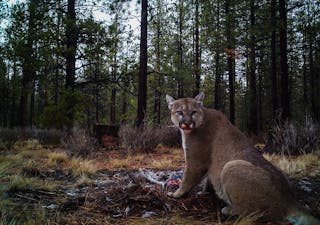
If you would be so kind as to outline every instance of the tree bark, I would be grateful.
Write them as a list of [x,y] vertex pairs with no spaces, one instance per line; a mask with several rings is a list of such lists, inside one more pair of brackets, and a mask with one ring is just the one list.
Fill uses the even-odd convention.
[[[68,0],[67,12],[66,21],[66,29],[65,33],[66,37],[66,49],[65,53],[66,63],[66,82],[65,86],[67,91],[73,93],[74,93],[75,83],[75,75],[76,53],[77,48],[78,30],[76,22],[75,0]],[[70,108],[66,109],[67,115],[70,121],[69,127],[70,129],[73,125],[74,119],[74,103],[71,102],[68,104]]]
[[68,6],[66,22],[66,50],[65,54],[66,62],[66,86],[67,90],[71,90],[73,93],[74,89],[75,75],[76,51],[77,47],[78,31],[76,23],[75,1],[76,0],[68,0]]
[[138,99],[137,125],[137,126],[141,126],[143,123],[146,115],[147,101],[146,103],[147,93],[147,59],[148,61],[147,52],[147,13],[148,1],[146,0],[141,0],[141,27],[140,48],[140,63],[139,78]]
[[179,25],[178,30],[179,28],[178,46],[178,74],[178,98],[183,98],[184,96],[184,83],[183,74],[181,74],[181,72],[183,65],[183,43],[182,39],[183,31],[183,0],[179,0]]
[[29,126],[32,127],[33,125],[34,120],[35,108],[35,82],[33,79],[31,91],[30,102],[30,106],[29,121]]
[[313,34],[312,27],[309,32],[310,32],[309,37],[308,43],[308,47],[309,53],[308,51],[309,65],[309,74],[310,80],[311,98],[311,107],[313,116],[316,117],[319,112],[317,112],[316,101],[317,103],[317,98],[319,98],[318,94],[319,92],[320,91],[315,88],[319,88],[316,86],[316,82],[315,75],[316,71],[314,69],[314,58],[313,54],[314,50],[313,44],[313,40],[315,40],[315,38]]
[[194,95],[198,94],[200,91],[200,54],[199,35],[199,0],[195,0],[195,8],[196,6],[195,13],[195,69],[195,91]]
[[157,87],[155,87],[154,96],[154,108],[155,122],[160,125],[161,119],[161,92],[162,80],[160,72],[159,74],[161,67],[161,55],[160,44],[161,20],[160,15],[161,17],[161,0],[157,0],[157,13],[156,32],[156,47],[155,45],[156,57],[155,67],[157,74],[156,73],[157,81]]
[[31,93],[33,79],[35,78],[34,55],[34,51],[33,47],[35,38],[35,24],[36,18],[37,1],[33,0],[30,0],[29,5],[28,31],[27,36],[27,41],[24,47],[23,51],[22,74],[22,80],[20,100],[19,109],[18,119],[20,127],[26,127],[28,124],[28,112],[27,107],[28,99]]
[[313,115],[315,119],[319,124],[320,120],[320,100],[318,96],[320,87],[320,45],[318,42],[318,46],[315,46],[316,50],[314,54],[315,54],[314,59],[315,57],[315,61],[313,69],[314,76],[313,74],[314,81],[314,85],[313,94],[315,98],[314,100],[313,111]]
[[[99,100],[100,92],[99,90],[100,86],[98,82],[96,82],[95,87],[94,95],[95,97],[95,123],[98,124],[99,124],[100,121],[99,114],[100,109],[99,104]],[[100,68],[99,68],[100,66],[99,61],[100,63],[100,59],[98,59],[98,61],[95,66],[95,74],[94,72],[95,79],[96,81],[100,78],[99,74]]]
[[[115,125],[116,123],[116,95],[117,91],[115,87],[113,85],[111,92],[111,100],[110,117],[110,121],[111,125]],[[117,75],[117,43],[118,42],[114,43],[115,47],[115,52],[112,54],[114,54],[113,58],[112,75],[112,79],[115,83]]]
[[[214,103],[214,108],[218,110],[222,110],[223,106],[223,94],[222,81],[222,77],[220,67],[220,49],[221,47],[220,38],[217,38],[216,40],[215,53],[215,87],[214,94],[215,98]],[[216,25],[216,30],[219,35],[220,33],[220,3],[221,2],[217,1],[217,7],[216,16],[217,20]]]
[[278,93],[277,68],[276,47],[276,28],[277,24],[276,17],[276,8],[277,10],[276,3],[277,5],[276,0],[271,0],[271,9],[270,18],[272,31],[271,32],[271,94],[272,110],[272,114],[273,120],[275,120],[277,116],[278,108]]
[[8,84],[9,78],[7,79],[6,73],[7,75],[6,66],[6,65],[2,59],[0,59],[0,127],[7,127],[7,123],[8,105],[9,89]]
[[9,127],[12,128],[19,124],[17,122],[17,113],[16,113],[19,109],[17,111],[17,101],[16,103],[17,97],[17,92],[15,88],[16,87],[15,83],[17,79],[17,62],[15,58],[13,61],[13,72],[11,80],[11,84],[10,86],[12,90],[10,98],[11,99],[10,102],[11,102],[10,107],[10,120]]
[[250,98],[249,105],[250,103],[249,116],[249,123],[248,125],[249,131],[256,135],[258,134],[258,102],[257,95],[256,74],[256,48],[255,44],[256,42],[256,38],[254,32],[256,20],[255,22],[255,0],[250,0],[250,28],[251,26],[250,35],[250,40],[249,47],[250,45],[249,60],[249,66],[250,70],[249,79],[249,94]]
[[[303,66],[302,70],[303,82],[303,101],[305,105],[304,112],[306,116],[309,112],[310,106],[308,94],[308,86],[309,82],[308,81],[307,64],[307,59],[305,50],[303,48],[303,53],[302,58],[303,56]],[[303,45],[305,46],[309,45],[307,43],[307,38],[306,31],[304,31],[303,36]]]
[[233,21],[230,20],[233,16],[231,12],[230,7],[231,0],[226,0],[225,4],[226,22],[226,29],[227,47],[226,52],[227,50],[227,61],[229,89],[229,118],[230,120],[234,125],[235,121],[235,85],[234,87],[235,81],[235,52],[234,39],[231,33],[231,26],[233,26]]
[[[60,84],[60,67],[61,63],[60,56],[61,53],[56,52],[55,59],[55,67],[54,86],[54,104],[57,105],[58,105],[59,98]],[[57,30],[55,42],[56,42],[56,47],[57,49],[61,49],[61,39],[60,41],[61,35],[61,27],[62,13],[58,11],[57,16]],[[56,2],[57,6],[56,6],[59,10],[61,7],[61,1],[59,0]]]
[[281,94],[280,98],[281,102],[281,118],[282,122],[286,121],[286,120],[290,119],[290,104],[289,83],[288,65],[287,52],[287,13],[286,0],[279,0],[279,30],[280,44],[279,48],[280,52],[280,63],[281,85]]

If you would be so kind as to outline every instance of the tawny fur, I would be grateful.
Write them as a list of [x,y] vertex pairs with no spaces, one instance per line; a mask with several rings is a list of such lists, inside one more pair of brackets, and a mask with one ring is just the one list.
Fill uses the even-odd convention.
[[[174,124],[180,127],[182,138],[182,142],[185,158],[185,167],[184,176],[181,185],[177,191],[173,193],[167,193],[172,197],[179,198],[185,195],[207,175],[207,178],[212,185],[217,195],[226,202],[229,206],[224,209],[224,213],[239,215],[245,215],[253,213],[263,213],[264,217],[270,220],[282,220],[299,209],[297,202],[294,198],[288,181],[282,172],[262,157],[260,153],[252,147],[248,138],[236,127],[230,122],[222,112],[203,107],[202,103],[204,95],[201,92],[197,97],[174,100],[171,96],[166,96],[167,101],[171,114],[171,118]],[[193,125],[193,130],[186,130],[182,129],[184,123]]]

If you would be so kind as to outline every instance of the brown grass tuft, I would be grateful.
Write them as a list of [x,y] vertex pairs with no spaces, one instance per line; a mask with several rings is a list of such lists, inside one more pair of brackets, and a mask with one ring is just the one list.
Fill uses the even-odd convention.
[[88,132],[82,129],[73,129],[72,134],[68,135],[62,139],[62,145],[65,150],[72,156],[80,157],[86,156],[90,153],[95,150],[97,142],[95,138],[89,136]]
[[86,160],[79,158],[72,158],[68,163],[69,165],[72,170],[74,176],[82,176],[84,175],[89,176],[95,174],[98,169],[95,163],[95,161],[91,160]]
[[48,152],[47,158],[48,156],[47,164],[49,167],[56,166],[63,163],[66,163],[68,159],[68,155],[64,152],[50,152],[49,154]]
[[320,155],[316,153],[308,153],[310,154],[306,154],[298,156],[293,157],[288,157],[283,155],[267,154],[263,154],[264,158],[265,158],[280,169],[294,177],[302,177],[307,175],[311,176],[315,176],[320,173]]

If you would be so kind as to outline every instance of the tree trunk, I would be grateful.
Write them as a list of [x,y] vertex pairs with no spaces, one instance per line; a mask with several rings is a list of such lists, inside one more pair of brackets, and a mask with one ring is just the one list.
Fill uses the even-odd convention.
[[[65,53],[66,63],[66,82],[65,86],[68,92],[74,93],[75,81],[75,75],[76,53],[77,47],[78,31],[76,22],[75,1],[76,0],[68,0],[68,6],[66,22],[66,29],[65,33],[66,37],[66,49]],[[68,104],[68,108],[64,110],[66,110],[66,115],[70,121],[70,125],[69,123],[68,125],[69,130],[73,125],[74,119],[74,108],[75,106],[73,102],[69,102]]]
[[110,123],[111,125],[115,125],[116,123],[116,89],[114,88],[112,88],[111,95],[111,108],[110,119]]
[[[121,123],[122,123],[126,122],[127,110],[128,112],[127,95],[126,90],[122,90],[121,96],[122,94],[122,100],[121,115],[122,115],[121,119]],[[126,86],[127,88],[130,84],[129,80],[127,76],[125,76],[123,80],[125,88]],[[125,67],[124,73],[127,74],[128,69],[128,65],[126,62]]]
[[6,75],[7,73],[6,69],[6,65],[2,59],[0,59],[0,127],[6,127],[7,125],[7,120],[8,102],[8,97],[9,91],[7,79]]
[[127,107],[128,109],[127,104],[127,96],[125,92],[126,91],[123,91],[122,96],[122,108],[121,112],[122,110],[122,116],[121,121],[123,124],[126,120],[125,115],[126,117],[127,111]]
[[161,119],[161,92],[162,80],[160,72],[161,66],[160,67],[161,59],[160,45],[161,19],[161,13],[160,11],[162,6],[161,5],[161,1],[157,0],[157,15],[156,34],[156,44],[155,48],[156,54],[156,60],[155,65],[157,81],[157,87],[155,87],[154,98],[154,118],[156,123],[160,125]]
[[98,61],[95,66],[96,67],[95,70],[95,80],[96,82],[95,87],[96,85],[95,90],[95,94],[94,92],[95,98],[95,123],[98,124],[99,124],[100,121],[99,116],[100,107],[99,106],[99,98],[100,92],[99,90],[100,86],[98,82],[96,81],[98,80],[100,76],[99,75],[100,66],[99,63],[100,59],[98,59]]
[[15,83],[17,79],[17,63],[15,58],[13,61],[13,72],[11,80],[11,84],[10,86],[12,91],[11,94],[10,99],[11,97],[10,103],[11,101],[10,108],[10,120],[9,127],[12,128],[16,126],[17,124],[16,117],[17,119],[17,112],[16,114],[17,108],[17,102],[16,104],[17,96],[17,92],[15,88],[16,87]]
[[249,113],[249,123],[248,125],[249,131],[256,135],[258,134],[258,106],[256,78],[256,48],[255,44],[256,42],[256,38],[254,32],[255,26],[255,0],[250,0],[250,28],[251,26],[250,35],[250,42],[249,47],[250,45],[249,60],[249,72],[250,70],[249,79],[249,94],[250,98],[249,102],[250,106]]
[[273,120],[275,120],[277,116],[276,114],[278,110],[278,95],[277,68],[276,47],[276,28],[277,24],[276,19],[276,8],[277,10],[276,4],[276,0],[271,0],[271,12],[270,16],[272,32],[271,30],[271,92],[272,112]]
[[320,120],[320,100],[318,96],[319,95],[320,83],[320,46],[318,42],[318,46],[315,46],[316,49],[314,59],[315,57],[315,61],[313,69],[314,76],[313,74],[314,81],[314,85],[313,94],[315,98],[314,100],[313,111],[313,115],[315,119],[319,124]]
[[139,78],[138,99],[137,125],[137,126],[141,126],[143,124],[146,114],[147,101],[146,103],[147,96],[147,59],[148,61],[147,54],[147,13],[148,1],[146,0],[141,0],[141,27],[140,48],[140,63]]
[[[116,95],[117,91],[115,87],[113,86],[112,85],[111,96],[111,100],[110,117],[110,123],[111,125],[115,125],[116,123]],[[112,71],[112,78],[114,82],[116,81],[117,71],[117,43],[115,43],[115,49],[113,62]]]
[[[54,104],[57,105],[58,105],[59,98],[60,84],[60,67],[61,63],[60,58],[60,53],[56,52],[55,59],[55,67],[54,86]],[[61,49],[61,39],[60,41],[61,36],[60,32],[61,27],[62,13],[58,11],[57,18],[57,32],[55,41],[56,43],[56,47],[57,49]],[[59,0],[56,2],[58,8],[61,8],[61,1]]]
[[[307,65],[307,59],[305,50],[303,48],[303,56],[302,54],[303,60],[303,68],[302,72],[303,78],[303,101],[305,105],[304,111],[305,109],[305,114],[306,116],[309,112],[310,102],[309,104],[308,89],[308,82]],[[306,33],[304,30],[303,37],[303,45],[307,46],[307,37]]]
[[281,102],[281,116],[282,122],[286,121],[286,120],[290,119],[290,105],[289,84],[288,66],[287,53],[287,15],[286,0],[279,0],[279,30],[280,44],[279,48],[280,52],[280,63],[281,85],[281,94],[280,98]]
[[195,8],[196,6],[195,13],[195,66],[194,64],[195,68],[195,91],[194,95],[198,94],[200,91],[200,56],[199,37],[199,0],[195,0]]
[[35,106],[35,80],[34,82],[33,80],[32,85],[30,100],[30,106],[29,121],[29,126],[31,126],[32,128],[34,120]]
[[[222,77],[220,67],[220,49],[221,47],[220,38],[217,38],[216,40],[215,53],[215,87],[214,94],[215,98],[214,103],[214,108],[218,110],[222,110],[223,106],[223,96]],[[217,5],[216,18],[217,16],[216,29],[217,33],[220,34],[220,5],[219,1],[217,1]]]
[[226,0],[225,4],[226,22],[226,29],[227,47],[226,52],[227,50],[227,64],[228,72],[229,92],[229,117],[230,120],[234,125],[235,121],[235,70],[235,52],[234,39],[231,33],[231,26],[234,26],[233,21],[234,20],[230,21],[233,16],[230,9],[230,0]]
[[66,63],[66,86],[67,90],[74,91],[75,74],[76,52],[77,47],[78,31],[76,23],[75,1],[76,0],[68,0],[68,6],[66,22],[66,48],[67,48],[65,53]]
[[316,117],[317,114],[319,114],[319,112],[317,112],[316,101],[317,103],[317,98],[319,98],[318,92],[319,94],[319,89],[316,89],[316,82],[315,75],[316,71],[314,69],[313,47],[313,40],[315,40],[315,38],[313,34],[312,27],[310,30],[308,47],[309,51],[308,57],[309,59],[309,75],[310,79],[311,99],[311,107],[313,116]]
[[27,41],[24,47],[22,67],[22,79],[21,92],[19,108],[19,127],[26,127],[28,124],[28,111],[27,109],[28,99],[31,93],[33,79],[35,78],[34,55],[34,51],[33,47],[35,38],[35,26],[36,19],[37,1],[31,0],[29,3],[29,11],[28,26]]
[[178,66],[178,98],[183,98],[184,96],[184,83],[183,74],[181,74],[181,72],[183,65],[183,43],[182,39],[183,33],[183,0],[179,0],[179,31],[178,50],[178,61],[179,59]]

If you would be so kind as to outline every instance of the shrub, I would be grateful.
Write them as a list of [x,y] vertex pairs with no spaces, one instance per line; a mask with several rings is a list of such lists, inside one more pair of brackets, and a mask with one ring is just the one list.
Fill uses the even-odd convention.
[[97,143],[96,139],[92,137],[90,137],[88,133],[83,129],[73,129],[71,133],[72,134],[65,135],[65,136],[61,141],[62,145],[67,151],[71,156],[85,156],[87,155],[91,152],[96,149]]
[[80,158],[72,158],[72,159],[69,163],[70,166],[72,170],[73,175],[76,176],[88,176],[92,175],[96,173],[98,169],[96,163],[92,160],[84,160]]
[[146,152],[150,152],[154,151],[159,144],[162,144],[171,147],[180,146],[181,140],[180,134],[178,129],[171,127],[147,126],[140,127],[136,127],[128,125],[120,126],[119,135],[120,141],[123,147],[129,150],[134,150]]
[[35,133],[34,139],[35,137],[41,144],[46,145],[58,145],[61,143],[61,139],[65,136],[65,132],[55,129],[36,129],[34,133]]
[[0,128],[0,150],[9,150],[13,147],[16,142],[20,141],[24,141],[32,139],[36,139],[37,140],[43,145],[55,145],[60,144],[60,139],[64,136],[64,132],[54,129],[42,129],[28,128],[24,129],[20,128],[14,128],[10,129],[6,128]]
[[316,124],[311,118],[307,118],[302,125],[296,122],[286,122],[282,125],[276,124],[271,130],[268,136],[266,147],[266,151],[270,153],[278,153],[288,155],[298,155],[303,154],[310,153],[320,148],[320,128],[319,124]]
[[160,137],[161,144],[162,144],[169,147],[181,147],[181,134],[178,128],[170,126],[171,127],[166,126],[168,127],[163,127],[159,129]]
[[13,150],[18,151],[23,151],[38,150],[42,150],[43,148],[43,147],[39,142],[37,139],[29,139],[27,140],[20,140],[16,142],[13,146]]

